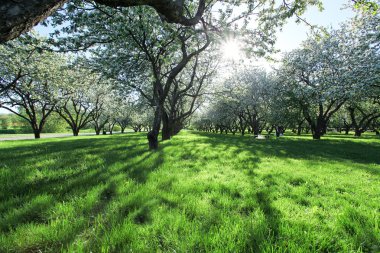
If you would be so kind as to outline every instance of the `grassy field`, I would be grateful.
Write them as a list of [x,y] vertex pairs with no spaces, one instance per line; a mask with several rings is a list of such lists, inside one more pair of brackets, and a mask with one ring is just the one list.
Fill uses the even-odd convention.
[[0,142],[0,252],[223,252],[380,252],[380,140],[369,136],[361,139],[332,135],[320,141],[314,141],[309,137],[288,137],[270,140],[254,140],[250,137],[185,132],[161,145],[157,152],[149,152],[144,134],[82,137]]

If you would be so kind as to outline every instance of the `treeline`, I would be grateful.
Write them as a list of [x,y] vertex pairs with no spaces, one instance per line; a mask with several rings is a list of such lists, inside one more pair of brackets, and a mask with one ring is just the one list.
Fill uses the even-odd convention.
[[[119,126],[122,133],[128,126],[137,131],[147,130],[150,149],[157,149],[159,134],[163,140],[169,139],[186,126],[194,112],[201,108],[202,113],[193,124],[197,129],[218,132],[244,133],[249,132],[257,135],[265,129],[269,132],[275,131],[279,134],[290,128],[298,132],[311,131],[314,139],[319,139],[331,127],[342,129],[354,129],[357,136],[369,129],[377,129],[379,114],[379,16],[366,13],[359,16],[339,29],[310,37],[301,48],[286,54],[275,71],[267,74],[264,70],[235,67],[239,70],[218,86],[209,86],[218,71],[220,40],[229,38],[219,32],[225,28],[231,28],[236,20],[229,15],[214,17],[212,29],[206,21],[194,27],[163,23],[154,10],[143,8],[128,8],[119,10],[86,2],[83,6],[74,1],[55,14],[50,21],[53,26],[68,25],[46,40],[33,35],[25,35],[0,46],[0,107],[13,113],[27,122],[33,130],[35,137],[39,138],[53,114],[77,136],[82,129],[92,126],[97,134],[108,131],[112,133],[115,126]],[[275,30],[273,23],[282,24],[286,16],[279,15],[277,20],[263,19],[258,27],[250,29],[247,25],[240,29],[240,38],[258,46],[251,48],[252,53],[261,55],[272,51],[274,40],[271,32],[255,37],[264,28]],[[276,10],[281,13],[283,8]]]
[[28,133],[33,132],[36,138],[40,138],[41,132],[65,132],[69,128],[76,137],[83,128],[94,128],[96,134],[108,132],[112,133],[115,127],[123,133],[127,126],[132,128],[136,131],[149,130],[152,122],[152,113],[150,108],[138,101],[132,102],[118,93],[115,87],[115,81],[90,70],[81,59],[74,61],[65,55],[41,49],[46,46],[44,40],[37,37],[25,36],[1,46],[0,47],[0,57],[3,63],[0,67],[1,84],[0,107],[13,113],[13,115],[1,115],[0,122],[3,133]]
[[264,129],[269,133],[275,130],[279,135],[287,128],[298,134],[311,132],[314,139],[319,139],[330,129],[335,129],[340,132],[353,130],[358,137],[365,131],[371,130],[379,134],[380,120],[380,42],[379,15],[365,15],[353,19],[338,29],[312,36],[305,41],[300,48],[285,54],[279,66],[273,72],[269,73],[257,68],[239,70],[219,86],[220,91],[211,98],[209,108],[197,117],[192,126],[198,130],[225,133],[251,133],[258,136]]

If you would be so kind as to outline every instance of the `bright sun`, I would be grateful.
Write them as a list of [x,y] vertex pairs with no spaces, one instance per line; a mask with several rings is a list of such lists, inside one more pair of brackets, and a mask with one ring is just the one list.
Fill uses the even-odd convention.
[[222,44],[220,49],[224,59],[236,61],[242,58],[242,54],[241,47],[238,41],[237,41],[233,39],[229,39],[222,43]]

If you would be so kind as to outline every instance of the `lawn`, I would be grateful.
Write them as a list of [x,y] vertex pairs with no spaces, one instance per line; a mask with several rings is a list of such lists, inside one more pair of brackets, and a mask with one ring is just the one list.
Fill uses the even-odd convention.
[[314,141],[309,138],[293,136],[268,140],[255,140],[250,137],[189,132],[185,132],[162,144],[157,152],[148,152],[145,133],[132,133],[109,136],[86,136],[82,137],[0,142],[0,252],[223,252],[380,252],[380,139],[370,136],[360,139],[348,138],[338,135],[329,136],[320,141]]

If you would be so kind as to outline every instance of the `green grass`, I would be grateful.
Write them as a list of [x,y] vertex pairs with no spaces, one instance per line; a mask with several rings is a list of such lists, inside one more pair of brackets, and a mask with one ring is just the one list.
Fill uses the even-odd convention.
[[157,152],[148,152],[144,133],[119,135],[0,142],[0,252],[228,252],[380,252],[380,140],[369,136],[362,139],[347,138],[337,135],[331,135],[320,141],[294,136],[270,140],[254,140],[250,137],[185,132],[162,144]]

